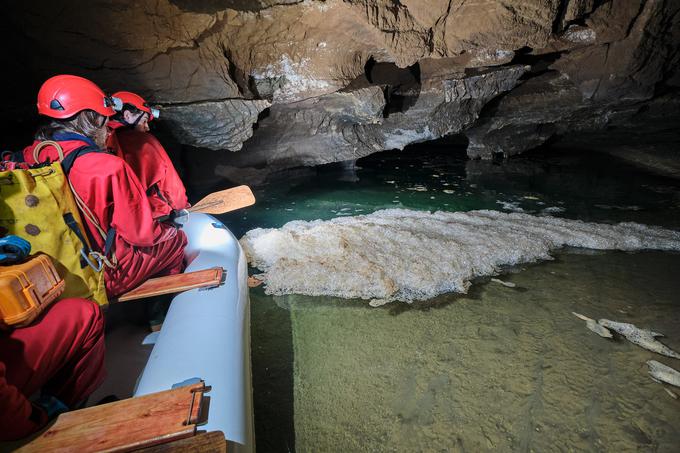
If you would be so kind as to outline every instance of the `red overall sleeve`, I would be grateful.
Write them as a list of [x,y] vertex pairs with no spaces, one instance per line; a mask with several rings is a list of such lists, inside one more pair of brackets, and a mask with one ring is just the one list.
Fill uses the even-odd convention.
[[159,172],[156,178],[158,186],[164,198],[166,199],[173,209],[184,209],[189,206],[185,187],[167,153],[159,141],[152,135],[148,133],[143,133],[146,137],[145,146],[155,151],[149,154],[157,156],[157,161],[163,161],[163,165],[159,167]]
[[32,405],[25,395],[19,391],[16,387],[7,383],[6,376],[6,368],[4,363],[0,361],[0,428],[0,441],[13,440],[22,438],[38,430],[47,423],[47,416],[44,411]]
[[[160,224],[153,219],[151,208],[141,184],[131,168],[119,157],[102,153],[92,153],[80,157],[75,163],[69,177],[76,191],[99,220],[100,224],[105,231],[111,226],[116,230],[116,234],[132,246],[146,247],[155,245],[172,238],[176,235],[176,229]],[[98,235],[96,239],[101,248],[103,242]]]
[[117,172],[112,180],[113,204],[113,212],[111,224],[125,241],[134,246],[152,246],[170,239],[176,235],[176,229],[172,227],[163,225],[154,220],[151,208],[141,184],[132,170],[126,163],[122,162],[121,171]]
[[150,133],[137,131],[133,129],[118,129],[115,134],[124,159],[132,168],[142,184],[145,191],[156,184],[161,194],[160,200],[152,191],[150,197],[152,208],[156,211],[162,210],[162,205],[170,206],[161,214],[167,214],[170,208],[180,210],[189,206],[184,185],[167,153],[159,141]]

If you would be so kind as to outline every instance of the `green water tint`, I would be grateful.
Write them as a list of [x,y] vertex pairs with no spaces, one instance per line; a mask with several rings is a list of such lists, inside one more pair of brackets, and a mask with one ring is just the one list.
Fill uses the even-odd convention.
[[[627,451],[634,450],[675,451],[680,441],[680,405],[647,375],[645,360],[654,359],[679,367],[676,360],[662,358],[625,341],[608,341],[589,331],[570,311],[651,326],[670,335],[667,345],[680,349],[677,270],[680,265],[680,255],[655,253],[589,255],[562,255],[557,262],[535,265],[505,279],[518,285],[513,290],[492,282],[479,282],[467,297],[444,295],[422,308],[406,309],[401,305],[374,310],[357,303],[339,305],[337,301],[299,296],[278,297],[275,302],[290,311],[294,365],[294,422],[297,451],[574,451]],[[253,298],[253,305],[269,303],[260,293]]]
[[421,210],[466,211],[480,209],[491,209],[509,212],[501,202],[514,205],[529,213],[544,214],[545,208],[559,208],[552,215],[588,221],[607,222],[633,221],[680,228],[680,185],[677,181],[650,175],[610,156],[591,152],[538,154],[499,162],[467,160],[460,150],[433,145],[411,151],[380,153],[358,161],[357,171],[342,170],[332,166],[294,170],[274,176],[265,185],[254,187],[257,205],[221,217],[238,237],[253,228],[279,227],[291,220],[325,220],[339,216],[367,214],[377,210],[396,207]]
[[[512,289],[483,278],[475,281],[468,295],[447,294],[415,305],[395,303],[377,309],[368,307],[365,301],[299,296],[267,297],[261,287],[252,290],[252,339],[257,443],[259,451],[586,451],[676,451],[680,441],[680,404],[648,376],[645,361],[654,359],[680,370],[680,361],[658,356],[624,340],[610,341],[591,332],[571,312],[636,324],[669,335],[663,342],[680,351],[679,253],[562,251],[554,261],[513,268],[500,278],[518,285]],[[340,214],[363,214],[389,207],[436,210],[503,209],[497,201],[512,203],[533,214],[551,206],[565,209],[553,215],[602,222],[632,221],[675,228],[680,226],[680,188],[677,182],[650,175],[603,155],[538,155],[497,164],[489,162],[467,162],[460,155],[423,153],[378,154],[360,163],[356,174],[317,169],[299,177],[282,178],[256,190],[257,206],[222,217],[238,236],[255,227],[278,227],[291,220],[329,219]],[[406,189],[418,185],[426,186],[426,193]]]

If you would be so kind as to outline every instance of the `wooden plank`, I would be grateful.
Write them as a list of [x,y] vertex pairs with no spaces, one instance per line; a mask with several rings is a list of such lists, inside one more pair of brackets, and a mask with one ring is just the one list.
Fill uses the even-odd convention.
[[218,286],[222,283],[225,270],[219,267],[214,268],[154,278],[149,279],[136,288],[118,297],[114,302],[122,302],[166,294],[169,294],[186,291],[191,289]]
[[206,433],[200,433],[192,437],[187,438],[142,449],[137,452],[141,453],[170,453],[181,452],[204,453],[227,453],[227,443],[221,431],[213,431]]
[[22,452],[76,452],[80,453],[95,452],[125,452],[195,435],[196,425],[200,412],[203,394],[206,390],[203,382],[152,394],[70,412],[59,415],[55,423],[35,439],[17,451]]

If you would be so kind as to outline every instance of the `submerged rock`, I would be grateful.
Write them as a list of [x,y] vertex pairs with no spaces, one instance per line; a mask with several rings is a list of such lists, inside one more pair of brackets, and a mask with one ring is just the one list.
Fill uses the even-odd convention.
[[492,283],[493,282],[498,283],[506,287],[513,288],[517,287],[515,286],[517,285],[511,282],[506,282],[502,280],[495,278],[491,278]]
[[631,342],[643,348],[659,354],[674,358],[680,359],[680,354],[672,350],[654,338],[657,337],[662,337],[664,334],[653,332],[648,330],[637,328],[634,324],[617,322],[606,319],[599,319],[598,324],[614,331],[622,335]]
[[649,373],[655,381],[667,383],[676,387],[680,387],[680,372],[659,362],[652,360],[646,362],[649,367]]
[[588,329],[596,333],[602,337],[607,338],[614,338],[610,331],[601,325],[596,321],[592,319],[578,313],[572,312],[572,314],[582,320],[586,321],[586,325]]

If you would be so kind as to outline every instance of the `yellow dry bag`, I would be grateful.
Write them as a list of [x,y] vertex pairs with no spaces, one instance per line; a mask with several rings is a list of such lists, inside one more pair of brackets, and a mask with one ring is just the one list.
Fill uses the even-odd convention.
[[[92,250],[73,194],[60,162],[55,162],[42,165],[38,168],[9,170],[0,172],[0,231],[22,237],[31,243],[33,253],[42,252],[50,256],[58,271],[65,281],[65,290],[62,297],[81,297],[93,300],[101,305],[108,304],[104,283],[104,272],[101,254]],[[62,157],[61,148],[54,142],[42,142],[45,144],[56,145]]]

